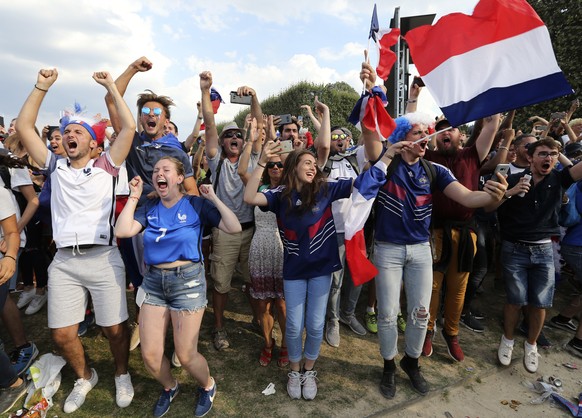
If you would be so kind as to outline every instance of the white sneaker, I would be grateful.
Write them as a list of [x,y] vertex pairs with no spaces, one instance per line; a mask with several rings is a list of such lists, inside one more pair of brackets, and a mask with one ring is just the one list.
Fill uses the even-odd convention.
[[130,345],[129,350],[132,351],[136,349],[140,344],[139,324],[135,322],[132,326],[130,341]]
[[175,367],[181,367],[181,363],[178,358],[176,352],[177,351],[174,351],[171,360],[171,364]]
[[305,371],[303,375],[302,384],[302,392],[304,400],[313,400],[316,396],[317,392],[317,388],[316,377],[317,373],[314,369],[309,371]]
[[48,296],[46,292],[45,293],[41,295],[35,294],[32,300],[25,311],[26,316],[27,315],[32,315],[36,313],[46,304]]
[[17,304],[18,309],[22,309],[23,308],[31,302],[36,294],[36,288],[29,289],[31,290],[21,292],[18,299]]
[[128,373],[115,377],[116,397],[116,403],[120,408],[124,408],[130,405],[134,396],[134,387],[133,389],[131,378],[129,373]]
[[303,377],[300,372],[294,371],[290,371],[288,375],[287,391],[291,399],[301,399],[301,390]]
[[540,356],[537,351],[537,343],[532,349],[528,349],[528,344],[526,340],[524,343],[524,365],[526,370],[531,373],[535,373],[537,371],[539,363],[538,359]]
[[97,384],[98,380],[98,376],[95,369],[92,368],[91,371],[92,374],[89,380],[83,378],[77,379],[74,385],[73,389],[65,401],[63,409],[64,413],[71,413],[75,411],[80,408],[83,404],[85,400],[87,393]]
[[513,347],[513,345],[508,345],[508,344],[504,342],[504,338],[503,335],[498,349],[498,358],[500,363],[505,366],[509,366],[511,362]]

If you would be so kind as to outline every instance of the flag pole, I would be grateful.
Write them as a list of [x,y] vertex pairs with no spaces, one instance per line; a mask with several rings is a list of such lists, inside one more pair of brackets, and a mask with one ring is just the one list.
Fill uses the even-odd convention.
[[413,142],[415,144],[420,143],[437,135],[453,128],[454,127],[450,126],[449,127],[433,133],[420,139]]

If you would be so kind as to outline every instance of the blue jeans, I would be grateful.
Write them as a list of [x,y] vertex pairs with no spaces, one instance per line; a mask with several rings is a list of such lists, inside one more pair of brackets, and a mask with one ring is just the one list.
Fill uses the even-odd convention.
[[[308,279],[298,280],[284,280],[284,292],[287,312],[286,327],[286,339],[290,362],[296,362],[301,361],[303,351],[306,359],[314,361],[318,358],[323,336],[326,308],[331,282],[331,274]],[[306,330],[305,347],[302,351],[302,338],[304,326]]]
[[501,256],[508,304],[524,306],[529,305],[539,308],[548,308],[552,306],[555,281],[555,273],[552,244],[526,245],[502,241]]
[[352,281],[346,264],[345,253],[345,246],[344,233],[337,233],[338,248],[340,260],[343,269],[337,271],[332,274],[332,282],[328,301],[327,314],[329,320],[333,320],[337,322],[339,319],[340,310],[346,316],[350,316],[354,314],[361,290],[361,286],[354,286]]
[[387,360],[393,359],[398,353],[397,343],[398,339],[397,318],[400,308],[399,299],[403,280],[407,303],[407,324],[405,334],[405,352],[408,357],[416,358],[420,357],[427,329],[429,317],[429,308],[432,291],[432,257],[429,242],[411,245],[402,245],[376,241],[374,252],[374,263],[380,272],[376,277],[376,289],[378,305],[378,332],[380,343],[380,351],[383,358]]

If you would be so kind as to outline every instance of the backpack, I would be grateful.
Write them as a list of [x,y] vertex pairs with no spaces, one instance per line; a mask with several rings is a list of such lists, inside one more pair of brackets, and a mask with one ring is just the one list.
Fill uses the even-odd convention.
[[560,209],[558,216],[558,224],[563,227],[571,227],[577,225],[582,219],[577,207],[576,201],[577,197],[577,183],[573,183],[567,190],[565,194],[568,199],[567,203],[563,204]]
[[328,177],[332,169],[333,161],[340,161],[343,159],[347,160],[352,167],[356,173],[356,175],[360,175],[360,170],[358,165],[357,158],[355,153],[351,153],[346,155],[340,155],[339,153],[328,157],[325,165],[322,170],[325,176]]

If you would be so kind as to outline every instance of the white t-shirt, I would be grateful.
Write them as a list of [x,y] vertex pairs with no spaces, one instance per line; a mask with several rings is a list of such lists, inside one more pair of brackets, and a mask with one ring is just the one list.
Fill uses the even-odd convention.
[[[12,192],[5,188],[5,183],[0,177],[0,188],[8,193],[10,199],[13,212],[11,213],[16,213],[17,221],[20,220],[21,215],[20,210],[15,197]],[[17,169],[11,168],[9,169],[11,176],[11,185],[13,190],[18,190],[14,184],[15,180],[17,183],[23,181],[19,176],[22,174],[18,171],[25,170],[27,176],[30,178],[26,169]],[[23,229],[20,233],[20,248],[24,248],[26,244],[26,235]],[[16,176],[13,175],[13,169],[16,173]]]
[[[13,196],[8,190],[3,187],[0,187],[0,220],[3,220],[17,213],[12,203]],[[4,239],[4,232],[0,226],[0,239]],[[2,253],[0,253],[0,259],[4,257]]]

